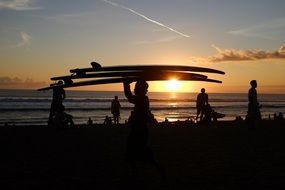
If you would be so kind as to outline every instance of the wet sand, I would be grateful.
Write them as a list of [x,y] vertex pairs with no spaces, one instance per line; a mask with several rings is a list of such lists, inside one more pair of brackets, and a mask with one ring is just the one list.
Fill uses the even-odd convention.
[[156,159],[166,170],[167,182],[161,182],[159,174],[150,164],[140,164],[138,177],[134,179],[131,174],[130,168],[124,159],[125,149],[129,128],[124,125],[107,127],[102,125],[95,125],[91,127],[82,126],[77,129],[56,129],[43,126],[32,126],[0,127],[0,144],[1,148],[0,163],[0,189],[30,189],[34,188],[43,189],[186,189],[281,189],[285,189],[285,122],[264,121],[254,130],[248,130],[245,122],[219,122],[207,126],[192,124],[164,124],[160,123],[158,127],[150,128],[150,143]]

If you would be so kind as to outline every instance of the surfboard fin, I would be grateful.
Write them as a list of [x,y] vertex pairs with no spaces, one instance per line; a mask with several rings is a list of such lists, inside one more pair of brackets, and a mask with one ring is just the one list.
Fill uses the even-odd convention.
[[99,63],[95,62],[92,62],[90,63],[93,69],[96,70],[100,70],[102,67]]

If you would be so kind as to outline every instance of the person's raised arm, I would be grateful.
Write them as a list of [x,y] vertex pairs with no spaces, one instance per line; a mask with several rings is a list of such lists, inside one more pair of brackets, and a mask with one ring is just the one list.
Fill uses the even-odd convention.
[[124,93],[126,97],[130,103],[134,103],[134,97],[130,89],[130,81],[124,81],[123,85],[124,83]]

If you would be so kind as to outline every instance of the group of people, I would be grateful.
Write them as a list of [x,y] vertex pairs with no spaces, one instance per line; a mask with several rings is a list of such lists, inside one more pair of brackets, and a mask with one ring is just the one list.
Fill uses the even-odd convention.
[[[137,164],[141,161],[146,162],[154,166],[163,179],[165,179],[165,173],[163,169],[154,158],[152,151],[148,144],[148,122],[153,115],[150,113],[149,100],[147,95],[148,89],[148,84],[145,80],[140,80],[136,82],[134,90],[134,95],[131,91],[130,86],[131,81],[126,80],[123,84],[125,96],[130,103],[135,104],[129,120],[130,126],[130,133],[127,140],[126,159],[130,164],[134,176],[136,176],[138,172]],[[260,107],[258,100],[256,88],[258,83],[254,80],[250,82],[251,87],[248,93],[248,98],[249,102],[247,119],[251,127],[254,127],[255,120],[261,120]],[[203,87],[200,94],[198,94],[196,103],[197,109],[196,121],[200,117],[200,121],[206,120],[210,120],[216,116],[208,101],[208,96]],[[65,98],[65,91],[61,88],[54,88],[54,93],[51,108],[49,122],[55,121],[58,116],[56,114],[61,114],[69,122],[71,118],[64,113],[64,108],[61,101]],[[111,105],[111,109],[114,119],[114,123],[119,124],[120,110],[121,106],[116,95]],[[89,117],[89,123],[92,124],[91,119]]]
[[[255,127],[255,122],[259,120],[261,120],[261,116],[260,109],[263,106],[259,104],[259,102],[257,96],[257,90],[256,92],[257,84],[257,80],[253,80],[249,82],[251,87],[248,92],[248,110],[246,118],[247,122],[248,120],[249,128],[251,129]],[[198,121],[198,117],[200,116],[200,121],[203,121],[208,122],[212,120],[216,120],[217,119],[219,114],[212,109],[208,101],[208,96],[205,92],[205,88],[201,88],[201,93],[198,94],[196,104],[197,112],[196,119],[194,120]],[[241,116],[237,118],[241,119]]]
[[[66,96],[63,88],[59,87],[55,87],[53,90],[53,97],[51,105],[49,118],[48,122],[49,126],[53,124],[66,126],[74,125],[71,115],[65,112],[65,108],[62,103]],[[212,121],[216,121],[219,116],[221,117],[225,116],[223,114],[219,114],[213,110],[209,102],[208,94],[206,92],[205,88],[202,88],[200,93],[197,95],[196,106],[197,112],[195,120],[197,123],[198,121],[208,123]],[[254,126],[254,121],[261,120],[261,116],[260,111],[261,106],[258,101],[256,87],[257,89],[257,83],[255,79],[250,82],[251,87],[248,93],[248,113],[246,119],[250,126]],[[121,106],[117,96],[115,96],[111,103],[111,113],[113,116],[113,123],[112,118],[106,115],[104,122],[104,124],[110,125],[110,124],[114,123],[115,124],[119,124],[120,118],[120,112]],[[93,122],[90,117],[87,122],[88,125],[92,125]],[[58,81],[57,85],[63,85],[62,81]],[[132,115],[131,115],[129,119],[132,119]]]
[[[59,85],[54,88],[53,89],[53,96],[51,104],[50,112],[48,122],[48,126],[55,126],[59,128],[60,128],[74,127],[75,125],[74,124],[72,115],[68,114],[65,112],[65,108],[63,104],[63,100],[66,98],[66,94],[64,89],[59,86],[63,84],[63,83],[64,82],[60,81],[55,85]],[[112,100],[111,109],[111,113],[113,114],[114,124],[119,124],[120,114],[120,110],[121,106],[117,96],[116,95],[113,101]],[[104,124],[108,125],[112,124],[112,120],[109,116],[105,116]],[[93,123],[92,118],[91,120],[90,116],[87,122],[87,125],[92,125]]]

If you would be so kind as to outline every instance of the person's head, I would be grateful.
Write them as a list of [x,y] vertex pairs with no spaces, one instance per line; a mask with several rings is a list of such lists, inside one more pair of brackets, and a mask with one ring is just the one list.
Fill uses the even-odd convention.
[[251,79],[250,84],[252,88],[256,88],[257,86],[257,84],[256,80],[252,80]]
[[148,83],[144,80],[141,80],[137,81],[135,85],[134,92],[136,95],[146,95],[146,94],[148,90]]
[[205,93],[205,89],[203,87],[201,90],[201,93]]
[[115,100],[118,100],[118,96],[115,96]]

